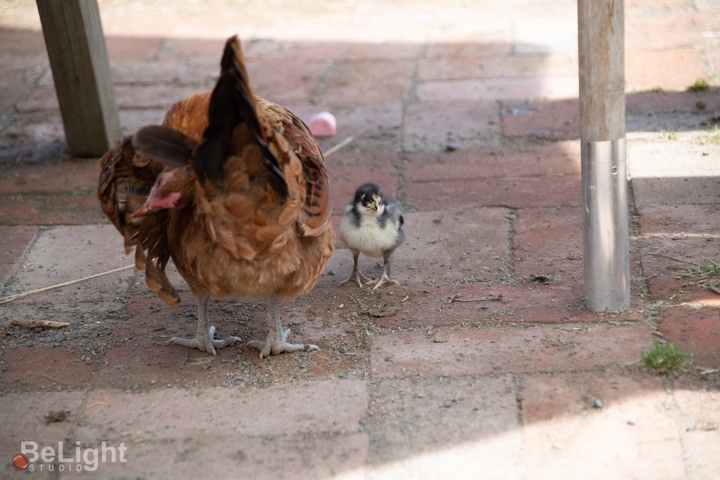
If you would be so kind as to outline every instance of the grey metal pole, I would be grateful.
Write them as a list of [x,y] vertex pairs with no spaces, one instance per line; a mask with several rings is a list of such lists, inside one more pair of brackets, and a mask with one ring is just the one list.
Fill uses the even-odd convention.
[[628,207],[625,143],[624,44],[624,0],[578,0],[578,33],[580,109],[581,163],[583,198],[583,224],[584,272],[586,307],[592,312],[619,311],[630,307]]

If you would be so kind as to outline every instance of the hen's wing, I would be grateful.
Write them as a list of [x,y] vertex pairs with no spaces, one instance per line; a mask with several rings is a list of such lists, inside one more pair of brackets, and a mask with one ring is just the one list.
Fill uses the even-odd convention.
[[257,99],[264,114],[268,121],[275,124],[275,129],[281,131],[288,142],[293,152],[301,160],[303,176],[300,182],[305,184],[304,203],[298,217],[298,222],[306,236],[316,236],[324,232],[329,226],[328,222],[332,211],[332,206],[329,188],[329,179],[321,150],[305,123],[291,112],[283,107],[258,97]]

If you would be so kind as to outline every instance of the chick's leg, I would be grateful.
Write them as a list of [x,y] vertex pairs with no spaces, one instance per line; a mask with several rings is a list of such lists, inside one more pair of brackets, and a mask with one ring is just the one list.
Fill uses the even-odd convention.
[[386,254],[383,256],[384,260],[384,265],[383,272],[380,278],[368,283],[375,283],[373,290],[377,290],[380,286],[386,283],[398,285],[399,281],[389,278],[390,268],[390,264],[391,254]]
[[207,327],[207,323],[208,297],[200,297],[197,299],[198,305],[198,318],[196,334],[192,339],[173,337],[169,342],[191,348],[195,348],[216,355],[216,348],[221,348],[234,345],[236,342],[241,340],[239,337],[231,336],[221,340],[214,339],[215,326]]
[[269,330],[265,342],[255,340],[248,342],[248,346],[259,349],[261,359],[267,357],[271,354],[276,355],[284,352],[307,351],[319,350],[318,346],[310,344],[295,344],[289,343],[286,341],[291,329],[283,330],[279,315],[277,300],[276,296],[270,296],[267,301],[268,326]]
[[358,263],[359,251],[352,251],[354,259],[354,265],[353,270],[349,278],[340,282],[340,285],[344,285],[350,281],[354,280],[361,289],[363,285],[361,280],[368,282],[373,280],[366,277],[360,273],[358,267]]

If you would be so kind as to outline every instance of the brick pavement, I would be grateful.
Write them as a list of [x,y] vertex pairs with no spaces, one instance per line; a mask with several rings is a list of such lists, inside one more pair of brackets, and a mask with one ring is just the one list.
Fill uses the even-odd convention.
[[[294,337],[317,343],[322,350],[257,360],[257,352],[239,346],[221,350],[216,357],[168,344],[172,336],[189,334],[194,327],[195,305],[181,277],[169,267],[184,304],[169,308],[145,287],[143,275],[130,268],[0,305],[0,411],[5,422],[0,437],[1,476],[15,478],[9,462],[25,439],[89,456],[103,445],[127,447],[127,462],[102,462],[96,471],[70,471],[91,462],[34,463],[36,478],[155,478],[186,477],[387,479],[410,478],[646,478],[704,480],[720,478],[720,296],[697,285],[697,266],[717,262],[720,254],[718,118],[720,114],[720,4],[711,0],[626,1],[626,69],[631,217],[632,307],[624,313],[591,314],[583,305],[575,1],[424,2],[410,8],[403,2],[151,2],[100,2],[124,132],[159,121],[171,102],[212,86],[223,40],[236,32],[243,40],[256,93],[284,104],[304,118],[328,109],[339,119],[337,136],[320,140],[325,150],[350,135],[355,141],[328,159],[336,217],[358,183],[375,180],[407,208],[407,241],[394,256],[394,275],[401,285],[376,292],[338,285],[352,270],[352,257],[340,242],[315,290],[280,309]],[[4,297],[131,265],[118,235],[99,210],[95,196],[96,160],[65,156],[62,126],[34,3],[14,0],[0,4],[0,272]],[[212,301],[209,312],[220,333],[251,339],[265,334],[262,302]],[[685,373],[667,378],[643,368],[638,358],[656,337],[678,344],[692,361]],[[70,326],[56,330],[10,326],[11,318],[65,320]],[[701,78],[710,82],[710,91],[691,93],[686,88]],[[378,273],[373,261],[361,257],[364,271]]]

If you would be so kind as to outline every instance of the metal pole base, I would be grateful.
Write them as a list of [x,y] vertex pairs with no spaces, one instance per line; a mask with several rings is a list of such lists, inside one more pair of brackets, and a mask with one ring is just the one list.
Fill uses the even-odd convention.
[[591,312],[622,311],[630,306],[628,201],[625,153],[625,137],[617,140],[607,141],[581,141],[583,205],[584,277],[585,284],[586,306]]

